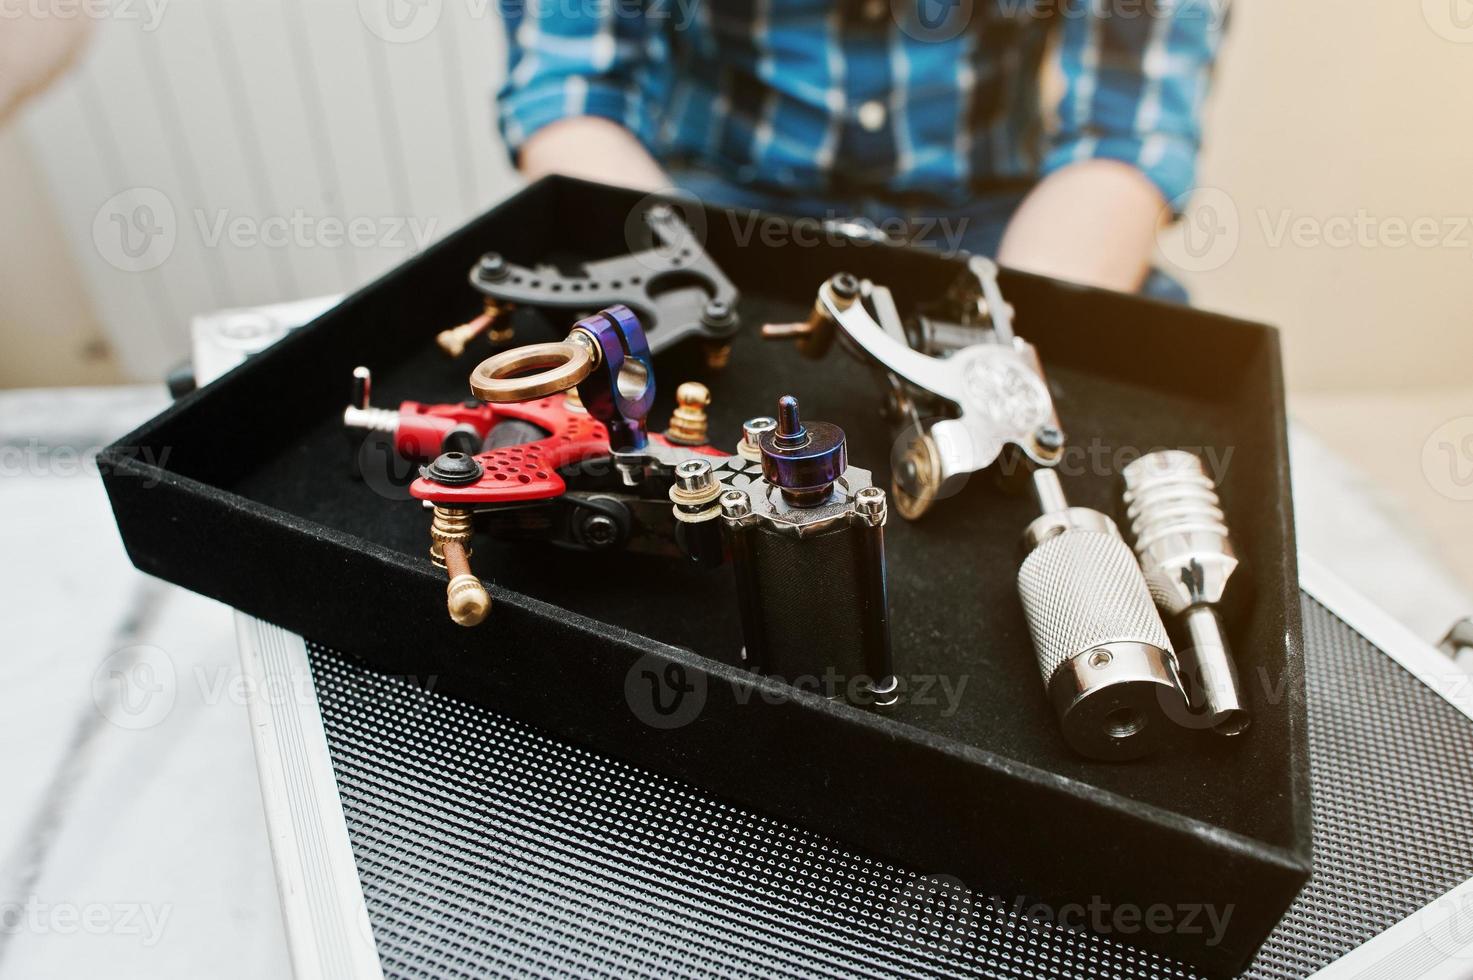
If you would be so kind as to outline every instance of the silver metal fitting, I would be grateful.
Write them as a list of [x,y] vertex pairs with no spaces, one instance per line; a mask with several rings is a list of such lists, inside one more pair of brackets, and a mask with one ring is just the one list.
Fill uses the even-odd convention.
[[367,366],[357,366],[352,373],[352,396],[343,416],[344,425],[349,428],[395,434],[398,426],[398,412],[392,409],[372,407],[372,372]]
[[360,407],[351,405],[344,409],[343,418],[344,425],[349,428],[394,434],[398,427],[398,414],[395,410],[379,407]]
[[719,492],[719,484],[715,477],[711,463],[705,460],[691,459],[677,464],[674,471],[675,479],[675,487],[687,496],[709,496],[712,500]]
[[1061,662],[1049,683],[1049,694],[1071,747],[1088,757],[1110,761],[1137,758],[1158,747],[1167,731],[1161,703],[1164,698],[1169,705],[1181,699],[1172,656],[1154,642],[1117,642],[1099,645]]
[[720,497],[721,515],[729,522],[739,522],[751,515],[751,505],[749,496],[745,492],[738,490],[729,490],[722,493]]
[[878,487],[871,486],[859,490],[855,496],[855,505],[858,512],[870,526],[881,526],[885,524],[887,519],[887,500],[885,492]]
[[761,452],[760,445],[762,436],[777,429],[777,420],[772,417],[757,417],[743,422],[743,438],[737,446],[737,455],[749,460],[760,462],[761,458]]
[[890,708],[899,703],[899,695],[900,687],[898,679],[893,674],[881,678],[870,684],[868,694],[873,706],[879,708]]
[[1137,553],[1154,601],[1168,616],[1179,617],[1190,646],[1181,651],[1191,707],[1205,715],[1212,728],[1222,735],[1237,735],[1248,727],[1251,719],[1243,698],[1235,665],[1216,606],[1238,564],[1215,486],[1195,454],[1177,450],[1165,450],[1146,455],[1124,467],[1124,498]]
[[677,464],[674,471],[675,481],[669,491],[675,519],[688,523],[698,523],[713,519],[719,515],[721,508],[715,502],[722,493],[722,488],[709,461],[698,459],[690,459]]

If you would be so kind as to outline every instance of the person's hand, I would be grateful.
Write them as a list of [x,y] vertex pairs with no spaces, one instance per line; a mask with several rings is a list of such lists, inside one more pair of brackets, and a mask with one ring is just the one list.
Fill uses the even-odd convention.
[[518,169],[529,181],[550,173],[557,173],[647,191],[667,190],[672,183],[656,161],[634,135],[618,124],[600,117],[579,116],[562,119],[535,132],[523,145],[518,157]]
[[1136,291],[1147,276],[1158,230],[1169,215],[1160,191],[1139,169],[1126,163],[1102,159],[1090,159],[1063,167],[1042,180],[1025,199],[1009,223],[996,256],[1001,265],[1066,280],[1128,292]]

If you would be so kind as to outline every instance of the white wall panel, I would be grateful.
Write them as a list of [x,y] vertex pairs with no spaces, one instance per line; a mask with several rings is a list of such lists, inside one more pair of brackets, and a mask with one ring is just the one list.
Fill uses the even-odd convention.
[[[332,159],[318,146],[323,134],[310,122],[309,105],[316,105],[292,55],[287,13],[281,0],[229,0],[208,4],[217,63],[231,93],[232,118],[239,118],[249,169],[260,176],[260,196],[268,213],[290,216],[298,208],[312,215],[336,213],[328,190],[336,186],[337,174]],[[350,256],[294,243],[283,249],[291,272],[294,295],[306,296],[342,292],[356,282]],[[243,306],[265,301],[249,298]]]
[[[441,237],[513,189],[514,179],[494,131],[491,97],[504,69],[503,29],[490,0],[449,0],[404,4],[389,0],[169,0],[158,23],[118,17],[100,22],[81,70],[39,101],[24,117],[25,139],[44,174],[97,309],[130,374],[150,379],[187,353],[186,320],[198,312],[352,290],[412,256],[427,235]],[[363,244],[333,246],[357,220]],[[431,14],[430,19],[386,20],[393,13]]]
[[[444,19],[449,29],[437,35],[437,43],[447,50],[446,64],[455,64],[462,83],[457,90],[464,123],[460,129],[469,145],[465,157],[473,172],[477,199],[472,208],[478,211],[500,196],[517,180],[497,132],[493,98],[505,75],[506,48],[504,30],[494,0],[465,0],[464,4],[450,4]],[[459,57],[448,50],[459,47]]]

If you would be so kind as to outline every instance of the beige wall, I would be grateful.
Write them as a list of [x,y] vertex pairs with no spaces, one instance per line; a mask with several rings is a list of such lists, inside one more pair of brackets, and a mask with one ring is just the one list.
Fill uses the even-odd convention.
[[[1198,198],[1205,208],[1188,219],[1239,231],[1235,253],[1219,241],[1205,271],[1183,273],[1200,305],[1275,323],[1284,330],[1291,389],[1301,391],[1470,384],[1473,353],[1473,133],[1469,113],[1473,89],[1473,22],[1460,32],[1451,16],[1467,0],[1237,0],[1209,117],[1209,137],[1199,179],[1203,187],[1221,189]],[[1406,226],[1420,218],[1430,244],[1401,243]],[[1302,224],[1299,240],[1273,241],[1284,218]],[[1372,242],[1341,247],[1329,244],[1345,232]]]
[[[1473,591],[1473,308],[1473,130],[1468,117],[1473,85],[1473,4],[1460,0],[1238,0],[1209,117],[1209,136],[1196,199],[1184,225],[1163,236],[1163,254],[1190,268],[1179,271],[1200,305],[1273,323],[1283,331],[1292,415],[1370,478],[1409,536],[1420,540]],[[1347,526],[1342,533],[1352,542],[1362,529]]]

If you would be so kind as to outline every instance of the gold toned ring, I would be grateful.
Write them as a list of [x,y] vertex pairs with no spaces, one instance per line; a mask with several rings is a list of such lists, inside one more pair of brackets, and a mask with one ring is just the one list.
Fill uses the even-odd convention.
[[[582,344],[565,341],[529,345],[502,352],[481,362],[470,375],[470,388],[475,397],[484,401],[499,403],[524,401],[567,390],[579,384],[589,376],[595,366],[591,352]],[[526,371],[540,368],[544,369],[535,374],[516,376]]]

